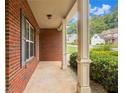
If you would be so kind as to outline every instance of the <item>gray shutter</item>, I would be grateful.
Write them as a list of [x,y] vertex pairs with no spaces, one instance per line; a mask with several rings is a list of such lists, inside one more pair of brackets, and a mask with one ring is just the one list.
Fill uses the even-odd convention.
[[25,54],[26,56],[25,51],[25,44],[26,46],[25,41],[25,23],[26,21],[25,16],[22,10],[21,11],[21,63],[22,67],[25,66],[26,62],[26,58]]

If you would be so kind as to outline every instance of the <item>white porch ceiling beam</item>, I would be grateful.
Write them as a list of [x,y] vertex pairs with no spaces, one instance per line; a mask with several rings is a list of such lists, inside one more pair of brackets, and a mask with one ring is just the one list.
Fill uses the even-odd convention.
[[77,0],[69,12],[65,19],[66,19],[66,22],[69,22],[73,16],[77,13],[78,9],[77,6],[78,8],[77,4]]

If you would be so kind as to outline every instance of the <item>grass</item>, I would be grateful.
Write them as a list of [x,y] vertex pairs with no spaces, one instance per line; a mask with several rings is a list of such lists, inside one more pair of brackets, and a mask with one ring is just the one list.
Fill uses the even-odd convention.
[[77,43],[76,42],[72,42],[72,43],[67,42],[67,45],[77,45]]
[[71,54],[75,52],[77,52],[77,46],[68,46],[67,44],[67,53]]

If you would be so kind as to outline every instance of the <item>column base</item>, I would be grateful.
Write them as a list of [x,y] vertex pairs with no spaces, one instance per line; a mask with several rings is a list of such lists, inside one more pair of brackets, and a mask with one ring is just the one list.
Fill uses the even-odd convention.
[[67,67],[68,66],[61,66],[61,69],[65,70]]
[[77,63],[78,69],[78,82],[77,89],[77,93],[91,93],[90,84],[90,79],[89,75],[90,77],[89,72],[90,64],[91,60],[89,59],[78,59]]
[[77,93],[91,93],[91,88],[89,87],[85,87],[77,86]]
[[62,63],[61,65],[61,69],[65,70],[67,67],[67,65]]

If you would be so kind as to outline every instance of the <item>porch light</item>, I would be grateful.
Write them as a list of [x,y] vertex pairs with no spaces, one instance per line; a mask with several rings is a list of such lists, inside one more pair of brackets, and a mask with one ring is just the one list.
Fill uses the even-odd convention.
[[48,19],[52,19],[52,15],[50,14],[48,14],[46,15]]

